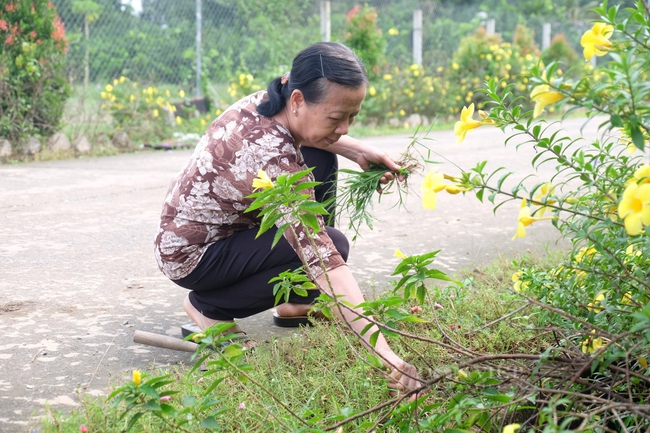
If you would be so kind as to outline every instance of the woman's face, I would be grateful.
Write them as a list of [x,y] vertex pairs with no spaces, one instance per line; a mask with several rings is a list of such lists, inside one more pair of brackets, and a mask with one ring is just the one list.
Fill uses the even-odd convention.
[[324,101],[318,104],[307,104],[302,97],[301,92],[298,98],[292,98],[292,110],[296,110],[296,114],[292,112],[288,115],[293,116],[292,133],[297,141],[319,148],[325,148],[338,141],[341,136],[347,134],[350,126],[360,111],[362,102],[366,92],[365,84],[356,89],[331,83]]

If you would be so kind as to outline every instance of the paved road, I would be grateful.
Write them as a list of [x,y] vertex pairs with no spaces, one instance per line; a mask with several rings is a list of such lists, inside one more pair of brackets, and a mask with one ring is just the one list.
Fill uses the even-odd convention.
[[[150,152],[0,167],[0,431],[28,431],[35,426],[46,402],[56,409],[68,410],[78,405],[78,392],[94,396],[105,395],[111,383],[124,378],[133,369],[188,363],[191,355],[134,344],[132,338],[135,328],[180,337],[180,325],[188,321],[180,305],[186,292],[163,277],[155,264],[152,245],[161,206],[169,181],[184,164],[192,151]],[[503,207],[495,217],[489,204],[480,204],[475,198],[440,194],[436,211],[423,210],[416,196],[408,201],[409,212],[390,209],[390,199],[375,207],[378,221],[373,231],[364,231],[351,250],[350,265],[367,293],[384,289],[392,268],[398,263],[393,254],[397,247],[409,255],[442,249],[437,264],[439,268],[451,272],[486,262],[500,255],[510,256],[530,250],[543,251],[546,245],[556,249],[558,233],[546,222],[529,227],[526,239],[511,241],[516,228],[517,202]],[[503,132],[487,127],[470,132],[465,142],[457,146],[452,131],[430,133],[429,147],[465,169],[488,158],[492,167],[503,166],[528,172],[534,150],[525,145],[519,152],[503,146]],[[271,311],[241,321],[243,327],[259,342],[293,332],[272,326]],[[397,156],[411,140],[407,136],[375,137],[366,140]],[[577,132],[583,121],[575,119],[564,124],[569,129]],[[452,164],[444,163],[441,170],[457,174]],[[421,177],[411,179],[412,187],[418,192]],[[550,176],[553,167],[548,167],[543,176]],[[341,165],[353,167],[348,161]]]

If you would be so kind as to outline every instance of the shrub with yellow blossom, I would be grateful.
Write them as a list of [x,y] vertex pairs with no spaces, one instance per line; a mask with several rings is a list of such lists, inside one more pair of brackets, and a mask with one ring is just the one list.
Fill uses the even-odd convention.
[[447,78],[453,85],[451,92],[454,96],[454,109],[459,110],[464,106],[474,103],[477,108],[483,108],[487,98],[484,93],[477,91],[485,82],[491,79],[503,80],[500,85],[504,86],[508,83],[518,83],[509,89],[516,96],[524,96],[527,92],[528,76],[528,70],[539,62],[538,49],[524,36],[530,31],[520,25],[514,36],[519,45],[503,41],[498,34],[488,35],[484,28],[479,28],[473,35],[463,38],[457,50],[454,54]]
[[241,72],[231,79],[227,92],[233,99],[229,102],[234,102],[250,94],[266,88],[263,84],[256,79],[252,74],[245,72]]
[[140,83],[133,82],[123,75],[104,86],[100,95],[102,102],[101,109],[110,113],[118,129],[126,131],[133,140],[145,142],[164,140],[170,137],[174,127],[184,122],[173,101],[181,100],[185,95],[182,90],[174,94],[169,90],[160,90],[154,86],[143,87]]
[[[458,52],[467,52],[466,64],[460,55],[454,59],[459,67],[451,70],[490,70],[491,77],[480,90],[488,113],[474,118],[474,104],[465,104],[455,129],[459,143],[469,134],[479,136],[486,121],[505,131],[513,131],[506,139],[507,145],[517,137],[517,146],[532,146],[536,151],[532,165],[540,179],[535,182],[525,175],[515,182],[516,173],[488,169],[488,160],[457,175],[459,187],[474,193],[481,202],[485,197],[498,208],[509,200],[521,202],[518,213],[512,217],[515,242],[540,224],[553,224],[574,246],[557,267],[522,266],[513,274],[511,290],[538,307],[533,311],[539,329],[552,329],[557,339],[549,353],[558,353],[579,361],[575,370],[559,367],[543,387],[579,391],[565,403],[585,415],[585,420],[622,418],[615,430],[643,431],[650,418],[640,413],[634,405],[643,404],[649,396],[646,386],[647,354],[650,350],[650,170],[647,145],[650,128],[650,90],[646,68],[650,61],[650,19],[641,1],[634,10],[605,4],[595,10],[601,17],[585,33],[582,39],[584,61],[600,55],[604,78],[563,75],[557,62],[529,67],[529,81],[513,82],[498,71],[495,54],[505,55],[508,48],[484,35],[475,36],[473,43],[465,41]],[[562,103],[571,112],[580,108],[586,113],[587,121],[600,131],[597,139],[571,137],[560,128],[538,119],[542,113]],[[433,209],[431,195],[443,189],[441,176],[432,175],[427,182],[423,205]],[[588,398],[594,396],[618,409],[603,408]],[[541,167],[553,168],[552,178],[542,177]],[[482,49],[492,52],[490,60]],[[590,396],[583,400],[580,391]],[[509,57],[517,55],[513,47]]]

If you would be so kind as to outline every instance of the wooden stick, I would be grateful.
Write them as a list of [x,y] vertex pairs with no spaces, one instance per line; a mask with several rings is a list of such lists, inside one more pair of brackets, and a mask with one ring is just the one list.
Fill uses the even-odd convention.
[[136,343],[173,350],[189,352],[195,352],[198,346],[197,344],[188,341],[184,341],[176,338],[144,331],[136,330],[134,335],[133,340]]

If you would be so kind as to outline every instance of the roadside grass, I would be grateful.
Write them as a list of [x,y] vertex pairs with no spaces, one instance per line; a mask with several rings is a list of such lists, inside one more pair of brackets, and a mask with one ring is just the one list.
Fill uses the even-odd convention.
[[[190,422],[181,429],[175,429],[150,414],[142,416],[130,431],[137,432],[176,431],[204,431],[198,424],[211,410],[224,409],[215,418],[220,432],[278,432],[308,428],[297,417],[304,419],[313,428],[324,428],[355,413],[374,407],[389,399],[387,381],[382,372],[365,361],[368,353],[351,333],[341,331],[331,322],[318,322],[313,327],[297,330],[294,336],[275,340],[257,347],[244,361],[252,367],[245,372],[251,380],[242,381],[225,372],[210,374],[190,370],[190,366],[158,369],[143,372],[143,384],[153,376],[170,375],[174,382],[163,389],[179,391],[167,403],[179,410],[192,404]],[[487,266],[461,272],[455,277],[464,282],[462,287],[452,286],[431,287],[419,316],[428,322],[402,324],[397,329],[429,339],[468,348],[477,353],[541,353],[551,342],[528,328],[532,325],[534,307],[525,308],[522,312],[490,326],[484,326],[526,304],[512,289],[511,275],[517,270],[517,263],[522,261],[542,267],[558,264],[561,253],[552,253],[540,260],[528,254],[515,261],[499,258]],[[123,432],[133,412],[120,419],[125,409],[124,402],[114,406],[104,398],[81,396],[82,406],[69,414],[50,410],[42,425],[44,433],[59,432],[77,432],[83,424],[90,432]],[[423,379],[435,377],[458,363],[458,354],[426,341],[389,338],[392,348],[407,361],[417,366]],[[421,411],[422,405],[443,403],[437,410],[444,411],[461,388],[453,372],[431,390],[418,410],[418,416],[431,415]],[[397,432],[400,428],[391,424],[388,408],[347,423],[343,431],[362,431],[381,421],[376,431]],[[200,411],[198,403],[216,378],[223,378],[211,394],[216,400],[207,411]],[[118,387],[131,379],[125,377],[113,387]]]

